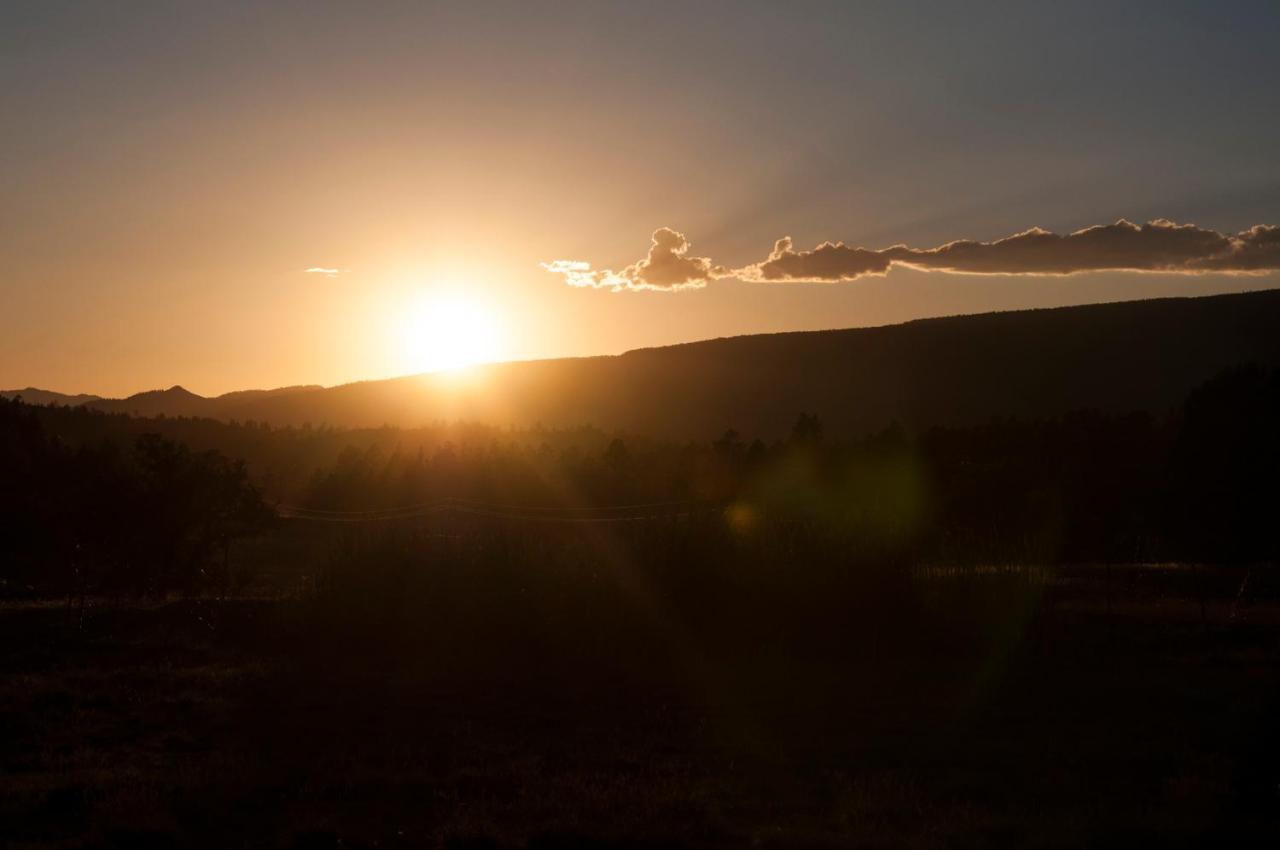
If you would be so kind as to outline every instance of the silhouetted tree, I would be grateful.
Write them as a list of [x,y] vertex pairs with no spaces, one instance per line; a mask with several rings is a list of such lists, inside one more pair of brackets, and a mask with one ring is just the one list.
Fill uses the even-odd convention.
[[1169,466],[1169,488],[1166,507],[1169,532],[1187,556],[1203,561],[1237,561],[1276,560],[1280,551],[1275,525],[1280,509],[1280,370],[1265,370],[1255,365],[1223,372],[1191,394],[1186,403]]
[[616,470],[624,468],[628,463],[630,459],[630,454],[624,442],[619,438],[615,438],[609,444],[604,454],[604,462],[610,468]]
[[821,442],[824,430],[821,421],[815,414],[801,413],[798,417],[792,428],[790,440],[794,445],[811,445]]
[[196,452],[157,435],[142,435],[127,454],[109,441],[73,449],[45,435],[37,418],[18,404],[0,403],[0,463],[8,473],[0,478],[0,510],[16,521],[5,542],[9,553],[0,581],[9,590],[79,594],[100,590],[159,594],[172,590],[193,590],[224,586],[230,541],[265,528],[273,515],[249,480],[246,466],[215,451]]

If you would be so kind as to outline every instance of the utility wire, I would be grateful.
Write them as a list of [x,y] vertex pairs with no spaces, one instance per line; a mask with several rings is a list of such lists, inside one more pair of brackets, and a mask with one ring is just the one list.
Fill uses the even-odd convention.
[[628,516],[606,515],[625,511],[648,510],[657,507],[691,506],[699,503],[686,500],[587,507],[563,507],[516,505],[447,497],[427,502],[379,510],[347,511],[308,508],[299,506],[278,505],[277,509],[284,518],[312,521],[354,523],[417,518],[444,512],[511,520],[593,523],[606,522],[628,522],[681,517],[718,510],[719,505],[705,505],[700,509],[676,512],[668,511]]

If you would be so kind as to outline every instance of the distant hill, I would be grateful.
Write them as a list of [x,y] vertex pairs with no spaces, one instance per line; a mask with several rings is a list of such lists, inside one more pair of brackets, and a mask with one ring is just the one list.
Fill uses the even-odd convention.
[[123,412],[138,416],[149,417],[160,415],[173,416],[216,416],[217,411],[212,404],[213,399],[205,398],[191,392],[180,386],[173,386],[168,389],[142,392],[120,400],[102,399],[87,406],[112,412]]
[[57,404],[67,406],[75,406],[99,400],[99,396],[84,394],[71,395],[30,387],[24,389],[10,390],[0,390],[0,398],[20,398],[28,404],[39,405]]
[[294,386],[270,390],[250,390],[233,392],[214,397],[203,397],[176,385],[165,390],[157,390],[138,393],[123,399],[96,399],[85,405],[103,411],[150,417],[159,415],[174,416],[205,417],[219,419],[235,418],[237,408],[246,403],[273,398],[295,392],[304,392],[322,389],[319,385]]
[[1196,298],[1168,299],[930,319],[877,328],[745,336],[633,351],[616,356],[503,363],[477,368],[464,376],[424,375],[322,388],[304,387],[203,398],[176,387],[123,400],[93,402],[94,407],[129,412],[351,427],[404,426],[463,419],[502,425],[593,426],[680,439],[712,437],[732,426],[747,436],[782,437],[801,410],[818,414],[831,433],[862,434],[896,420],[912,430],[937,424],[967,424],[1004,416],[1037,417],[1081,409],[1165,411],[1222,368],[1247,361],[1280,365],[1280,290]]

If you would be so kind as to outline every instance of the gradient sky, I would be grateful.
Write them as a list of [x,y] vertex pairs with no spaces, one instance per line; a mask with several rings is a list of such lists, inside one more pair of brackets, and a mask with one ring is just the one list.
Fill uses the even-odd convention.
[[[1168,218],[1230,233],[1280,217],[1280,3],[1131,3],[407,3],[41,3],[0,6],[0,385],[117,395],[179,383],[201,394],[297,383],[333,383],[412,372],[401,339],[409,306],[436,292],[473,300],[498,317],[504,359],[611,353],[637,347],[751,332],[874,325],[939,314],[1276,287],[1280,273],[1253,276],[1099,273],[1060,277],[974,276],[896,269],[885,276],[834,284],[773,284],[718,280],[692,293],[622,292],[569,287],[538,264],[565,257],[617,269],[643,256],[655,227],[674,227],[693,240],[692,252],[734,266],[759,261],[782,234],[807,248],[827,239],[874,247],[997,238],[1038,226],[1061,232],[1117,220]],[[345,269],[334,277],[303,272],[307,267]]]

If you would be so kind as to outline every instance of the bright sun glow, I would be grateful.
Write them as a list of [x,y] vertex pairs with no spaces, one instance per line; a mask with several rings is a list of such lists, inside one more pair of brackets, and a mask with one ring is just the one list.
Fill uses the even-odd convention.
[[501,353],[501,342],[498,324],[492,311],[476,301],[462,297],[437,296],[427,298],[409,307],[402,318],[401,347],[405,370],[412,372],[434,372],[454,370],[497,359]]

